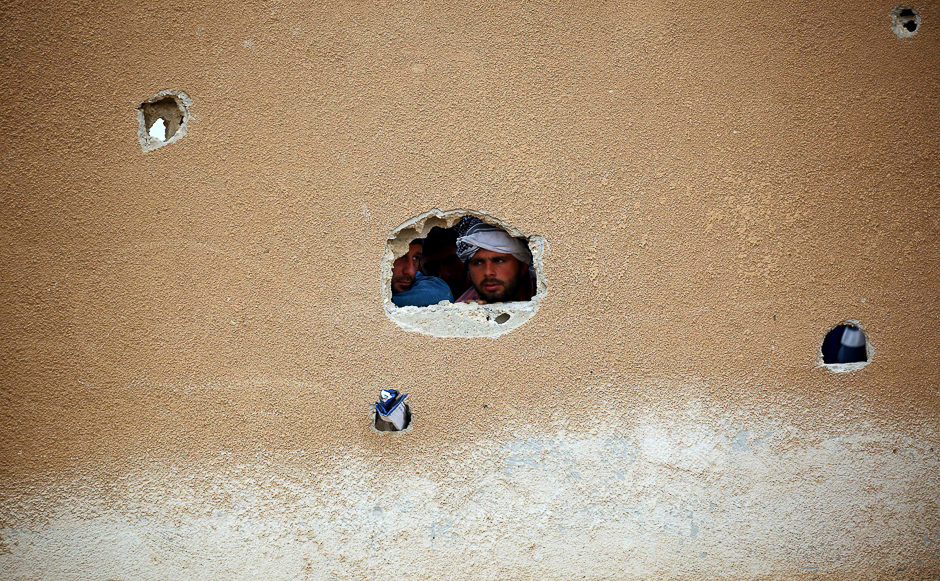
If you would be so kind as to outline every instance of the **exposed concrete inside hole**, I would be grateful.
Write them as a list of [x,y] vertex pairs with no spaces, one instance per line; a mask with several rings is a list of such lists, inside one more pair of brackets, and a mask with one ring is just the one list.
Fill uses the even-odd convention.
[[[189,111],[193,100],[184,92],[167,89],[159,92],[151,98],[143,102],[137,107],[139,124],[138,137],[143,151],[147,152],[180,140],[187,133],[187,125],[191,118]],[[160,139],[151,135],[151,127],[162,119],[165,126],[165,139]]]
[[[816,367],[823,367],[835,373],[841,373],[859,370],[869,364],[872,360],[874,353],[874,349],[870,340],[869,334],[865,328],[858,320],[852,319],[846,319],[828,328],[823,335],[823,338],[817,351],[816,362]],[[853,326],[861,330],[865,337],[866,360],[864,361],[849,363],[825,363],[823,351],[823,344],[826,338],[831,331],[840,326]]]
[[[443,211],[439,209],[433,209],[403,223],[390,233],[381,264],[381,289],[383,305],[389,318],[404,329],[444,337],[496,337],[510,331],[523,324],[535,314],[541,299],[547,294],[547,284],[544,277],[542,260],[547,250],[547,241],[541,236],[528,234],[515,227],[484,212],[462,209]],[[533,258],[533,263],[537,276],[536,293],[531,300],[490,304],[450,303],[444,302],[426,307],[397,307],[391,300],[391,274],[394,261],[407,253],[412,240],[426,237],[433,227],[450,228],[466,215],[475,216],[488,223],[502,228],[512,236],[526,239]]]
[[892,31],[900,38],[909,38],[916,34],[921,25],[921,17],[919,13],[913,6],[905,5],[898,5],[890,13],[892,20]]

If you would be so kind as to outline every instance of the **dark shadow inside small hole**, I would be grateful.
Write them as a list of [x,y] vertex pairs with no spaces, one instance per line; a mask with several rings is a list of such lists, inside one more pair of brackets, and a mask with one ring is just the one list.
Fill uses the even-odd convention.
[[899,18],[912,17],[916,16],[915,15],[914,11],[911,9],[902,9],[899,14]]
[[917,28],[917,24],[915,20],[911,20],[903,24],[904,28],[908,30],[910,32],[915,32]]
[[173,137],[185,122],[185,111],[182,105],[173,97],[169,96],[153,102],[146,102],[141,104],[139,108],[144,114],[145,129],[149,130],[158,119],[163,119],[166,125],[166,141]]
[[823,363],[828,364],[838,364],[862,362],[867,362],[867,339],[864,332],[854,325],[839,325],[832,329],[826,336],[822,345]]
[[495,318],[496,323],[501,324],[503,324],[509,321],[511,317],[508,313],[503,313],[501,314]]

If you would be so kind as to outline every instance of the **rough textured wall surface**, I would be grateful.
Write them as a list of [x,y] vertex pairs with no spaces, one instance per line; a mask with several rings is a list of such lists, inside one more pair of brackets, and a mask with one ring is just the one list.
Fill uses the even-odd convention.
[[[174,4],[6,3],[1,7],[0,260],[0,576],[4,579],[679,579],[920,579],[940,576],[940,329],[940,164],[938,2],[917,5],[923,26],[908,40],[891,32],[891,3],[659,2],[412,3],[196,2]],[[545,294],[533,319],[499,338],[442,338],[404,331],[385,315],[379,283],[388,234],[398,225],[433,208],[479,210],[545,239]],[[187,134],[175,144],[142,153],[136,107],[165,88],[185,92],[193,99]],[[814,364],[826,330],[848,318],[864,323],[876,355],[862,370],[838,374]],[[415,427],[406,434],[382,435],[369,430],[369,407],[384,386],[409,392]]]

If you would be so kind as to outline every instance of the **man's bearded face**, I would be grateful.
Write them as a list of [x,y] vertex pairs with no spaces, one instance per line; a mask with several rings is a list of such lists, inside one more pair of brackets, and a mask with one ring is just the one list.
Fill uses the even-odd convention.
[[416,274],[419,268],[422,246],[419,244],[411,244],[407,254],[396,259],[393,264],[391,285],[393,294],[403,292],[409,290],[414,283]]
[[472,284],[482,299],[489,303],[514,301],[518,293],[524,276],[528,271],[528,266],[510,254],[506,254],[480,249],[473,255],[468,264]]

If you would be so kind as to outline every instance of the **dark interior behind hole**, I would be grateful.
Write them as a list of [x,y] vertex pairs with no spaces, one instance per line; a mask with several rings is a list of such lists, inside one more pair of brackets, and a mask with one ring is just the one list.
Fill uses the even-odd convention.
[[[374,414],[374,426],[376,430],[384,432],[395,432],[399,431],[395,426],[395,425],[382,419],[378,414]],[[412,420],[412,415],[410,405],[406,404],[401,404],[405,406],[405,424],[401,431],[403,431],[409,427]]]
[[909,32],[913,32],[917,30],[917,25],[916,21],[912,20],[908,21],[903,24],[904,28],[908,30]]
[[822,346],[823,362],[826,364],[834,364],[864,362],[868,361],[867,356],[867,337],[861,346],[849,346],[841,344],[846,329],[859,330],[855,325],[839,325],[832,329],[826,336]]
[[153,102],[149,102],[142,103],[139,107],[144,115],[145,128],[149,131],[157,119],[163,119],[166,127],[166,139],[168,140],[176,134],[179,129],[185,122],[185,110],[181,104],[173,96],[168,96]]

